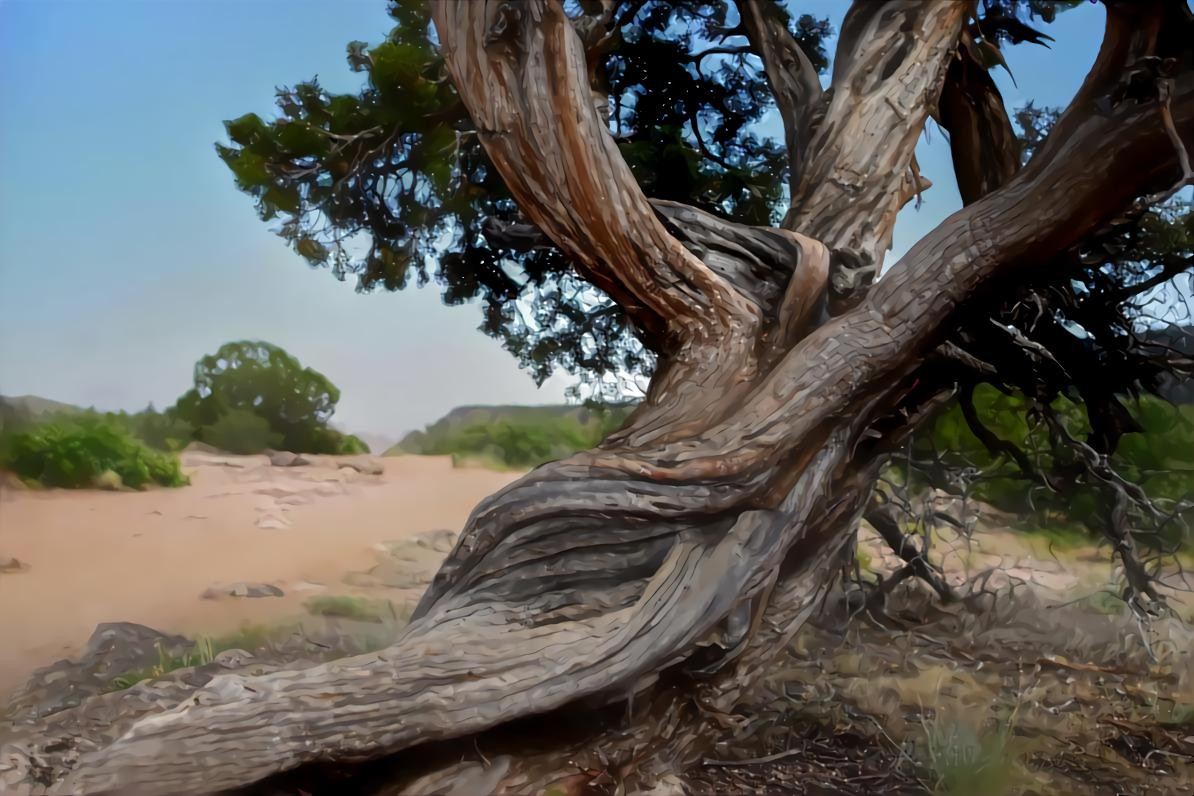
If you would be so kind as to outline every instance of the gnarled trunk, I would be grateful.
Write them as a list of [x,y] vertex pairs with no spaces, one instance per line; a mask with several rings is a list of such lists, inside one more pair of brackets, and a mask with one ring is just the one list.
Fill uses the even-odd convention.
[[[1155,50],[1161,11],[1148,6],[1113,6],[1104,47],[1085,87],[1038,156],[1020,173],[975,171],[965,207],[919,243],[871,290],[866,288],[888,245],[897,210],[919,189],[912,159],[916,138],[951,72],[959,81],[969,73],[952,67],[966,2],[860,3],[846,19],[837,58],[833,91],[810,120],[785,111],[786,125],[806,124],[794,165],[792,206],[782,229],[744,227],[674,203],[651,202],[639,191],[591,99],[584,48],[557,0],[510,3],[440,0],[434,14],[443,54],[491,158],[526,216],[574,260],[579,271],[618,300],[661,357],[648,397],[623,428],[592,450],[540,467],[478,506],[400,640],[382,652],[264,677],[220,676],[195,693],[175,694],[119,717],[109,739],[94,741],[95,725],[121,697],[59,716],[14,752],[67,793],[121,788],[196,793],[240,786],[306,763],[367,760],[425,743],[476,734],[517,718],[633,701],[629,725],[594,722],[582,770],[625,752],[645,778],[689,761],[709,736],[701,720],[726,714],[824,597],[883,458],[946,385],[923,382],[922,363],[968,298],[1072,245],[1142,192],[1175,176],[1170,140],[1153,101],[1094,111],[1093,98],[1109,92],[1125,66]],[[511,761],[480,775],[489,789],[587,777],[549,754]],[[968,78],[946,92],[955,146],[1004,140],[976,132],[990,115],[958,105],[986,85]],[[784,55],[765,16],[752,17],[773,86],[804,63]],[[1186,72],[1173,85],[1168,104],[1182,137],[1194,127],[1194,84]],[[795,109],[811,102],[792,80],[776,97]]]

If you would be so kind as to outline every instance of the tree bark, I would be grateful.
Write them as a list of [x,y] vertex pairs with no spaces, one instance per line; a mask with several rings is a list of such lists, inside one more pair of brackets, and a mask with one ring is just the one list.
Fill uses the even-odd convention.
[[[692,760],[709,738],[710,721],[726,715],[822,600],[885,454],[915,422],[926,398],[916,372],[970,298],[1067,249],[1138,196],[1176,178],[1178,161],[1155,101],[1121,102],[1102,112],[1094,101],[1113,93],[1126,67],[1163,46],[1160,5],[1112,5],[1100,57],[1074,103],[1028,168],[950,217],[908,252],[873,289],[841,292],[853,307],[826,321],[824,308],[832,251],[851,251],[876,263],[887,246],[919,130],[937,98],[955,48],[964,2],[864,4],[850,11],[839,46],[833,98],[809,148],[810,156],[783,230],[747,227],[641,196],[590,100],[583,49],[557,0],[505,3],[441,0],[434,18],[448,66],[490,155],[524,212],[592,278],[668,341],[647,399],[624,428],[592,450],[538,468],[478,506],[399,641],[384,651],[294,672],[218,677],[194,693],[171,695],[118,726],[118,737],[90,742],[95,706],[82,706],[7,748],[5,753],[64,793],[144,790],[188,794],[241,786],[306,763],[370,760],[418,745],[478,733],[520,717],[634,701],[630,726],[594,724],[581,773],[564,772],[557,754],[504,763],[491,787],[518,790],[558,778],[574,784],[594,777],[602,756],[631,759],[641,779]],[[1174,81],[1167,105],[1182,139],[1194,134],[1194,82],[1187,67]]]

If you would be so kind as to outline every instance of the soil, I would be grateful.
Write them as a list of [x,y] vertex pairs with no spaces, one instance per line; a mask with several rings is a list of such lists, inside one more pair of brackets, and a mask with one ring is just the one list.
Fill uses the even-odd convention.
[[[342,582],[346,573],[376,565],[379,543],[437,529],[459,530],[476,503],[518,476],[512,473],[453,468],[449,457],[402,456],[362,462],[385,467],[378,476],[339,465],[346,460],[314,456],[308,466],[273,467],[266,456],[228,456],[186,451],[182,462],[193,483],[187,487],[136,492],[0,489],[0,555],[21,561],[20,570],[0,572],[0,694],[7,693],[38,667],[79,653],[98,624],[117,621],[133,622],[192,637],[227,633],[246,623],[273,623],[303,614],[303,603],[315,595],[368,595],[376,590]],[[200,599],[206,589],[236,583],[264,583],[282,589],[283,597]]]

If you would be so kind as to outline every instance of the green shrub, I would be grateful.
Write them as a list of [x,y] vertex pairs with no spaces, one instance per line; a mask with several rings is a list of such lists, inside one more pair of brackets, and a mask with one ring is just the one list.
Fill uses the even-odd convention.
[[275,448],[281,443],[282,435],[271,431],[268,421],[250,412],[243,410],[231,410],[221,416],[210,425],[202,427],[198,434],[200,441],[224,451],[239,454],[250,454],[259,453],[268,448]]
[[168,486],[179,486],[188,483],[175,456],[151,450],[120,424],[94,415],[74,418],[54,420],[45,424],[7,434],[0,445],[0,462],[20,477],[46,486],[76,488],[96,486],[102,481],[112,487],[112,473],[119,477],[119,483],[127,487],[142,488],[152,483]]
[[146,409],[135,414],[117,413],[108,416],[126,426],[130,432],[152,448],[165,451],[178,451],[185,447],[195,436],[195,428],[187,421],[169,413],[158,412],[151,405]]
[[1023,784],[1024,772],[1020,762],[1026,751],[1025,744],[1015,737],[1010,726],[1002,723],[994,727],[980,727],[956,717],[949,718],[938,715],[924,723],[925,735],[921,761],[929,775],[932,792],[941,796],[999,796],[1020,791],[1018,786]]
[[425,430],[411,433],[399,445],[396,452],[452,456],[455,462],[479,464],[496,468],[529,468],[592,447],[623,422],[633,407],[627,406],[601,407],[549,406],[545,407],[478,407],[458,409]]
[[[1023,529],[1041,533],[1060,546],[1074,546],[1076,534],[1097,535],[1111,508],[1105,492],[1097,485],[1080,480],[1070,489],[1054,493],[1025,480],[1011,461],[994,459],[970,430],[959,407],[953,403],[914,442],[922,458],[938,455],[954,471],[972,464],[984,471],[985,477],[974,484],[971,496],[1019,517]],[[1144,431],[1124,435],[1109,462],[1122,476],[1137,483],[1166,510],[1194,496],[1194,405],[1175,406],[1150,395],[1126,404]],[[1005,395],[984,384],[974,392],[974,404],[979,418],[996,436],[1020,446],[1041,472],[1051,472],[1056,464],[1069,465],[1073,453],[1053,451],[1044,428],[1029,426],[1026,402],[1022,397]],[[1082,440],[1090,430],[1084,408],[1061,397],[1052,405],[1071,434]],[[1180,523],[1172,522],[1162,533],[1161,538],[1141,536],[1143,544],[1172,546],[1179,543]]]
[[367,452],[367,448],[359,439],[349,439],[328,425],[341,393],[323,374],[304,366],[294,357],[279,347],[262,341],[238,341],[224,344],[213,354],[201,358],[194,368],[194,387],[182,395],[167,413],[196,429],[195,438],[221,449],[237,453],[254,453],[269,448],[305,453],[333,454]]
[[355,435],[341,435],[338,453],[346,455],[365,454],[371,453],[369,447],[365,442]]
[[369,622],[383,622],[389,619],[398,619],[394,605],[387,600],[375,600],[350,596],[316,596],[307,600],[304,605],[307,611],[313,615]]

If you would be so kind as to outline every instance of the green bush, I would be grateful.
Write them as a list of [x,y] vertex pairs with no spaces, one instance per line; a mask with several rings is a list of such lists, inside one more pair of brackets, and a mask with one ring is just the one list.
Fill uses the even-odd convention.
[[120,413],[109,416],[127,427],[132,434],[154,449],[165,451],[178,451],[185,447],[195,436],[195,428],[187,421],[171,414],[156,411],[151,404],[146,410],[133,414]]
[[129,433],[126,427],[109,419],[92,416],[53,420],[45,424],[5,434],[0,444],[0,463],[23,478],[46,486],[76,488],[111,484],[112,478],[108,473],[115,473],[124,487],[143,488],[152,483],[168,486],[179,486],[188,483],[175,456],[152,450]]
[[236,453],[257,453],[268,448],[304,453],[343,454],[368,452],[367,446],[359,439],[342,434],[328,425],[340,396],[339,390],[321,373],[305,367],[294,357],[279,347],[262,341],[238,341],[224,344],[213,354],[204,357],[195,364],[193,388],[185,393],[167,413],[181,427],[189,424],[195,438],[221,449]]
[[259,453],[265,449],[278,447],[282,440],[282,434],[272,432],[268,421],[248,411],[242,410],[230,410],[221,416],[212,423],[199,429],[198,436],[201,441],[223,451],[239,454],[250,454]]
[[[915,443],[921,457],[939,456],[954,470],[973,464],[986,474],[973,486],[972,497],[1019,516],[1024,529],[1045,534],[1061,545],[1072,544],[1076,528],[1097,535],[1112,509],[1104,492],[1098,485],[1079,480],[1069,489],[1055,493],[1024,479],[1012,461],[994,459],[970,430],[959,407],[955,403],[942,412]],[[1174,405],[1150,395],[1126,404],[1144,431],[1124,435],[1109,462],[1120,475],[1137,483],[1166,510],[1171,510],[1178,502],[1194,498],[1194,405]],[[1053,451],[1044,428],[1029,426],[1024,398],[1006,395],[984,384],[974,391],[976,414],[994,434],[1021,447],[1039,471],[1050,473],[1057,464],[1068,465],[1071,453]],[[1082,440],[1089,431],[1089,423],[1082,407],[1061,397],[1052,406],[1072,435]],[[1181,524],[1172,522],[1159,539],[1145,537],[1140,540],[1149,545],[1163,541],[1167,546],[1190,541],[1178,539]],[[1187,512],[1187,520],[1194,520],[1194,514]]]
[[429,455],[450,455],[458,462],[474,462],[497,468],[529,468],[592,447],[623,422],[631,407],[572,407],[522,407],[462,408],[423,431],[410,434],[398,447],[401,452]]

